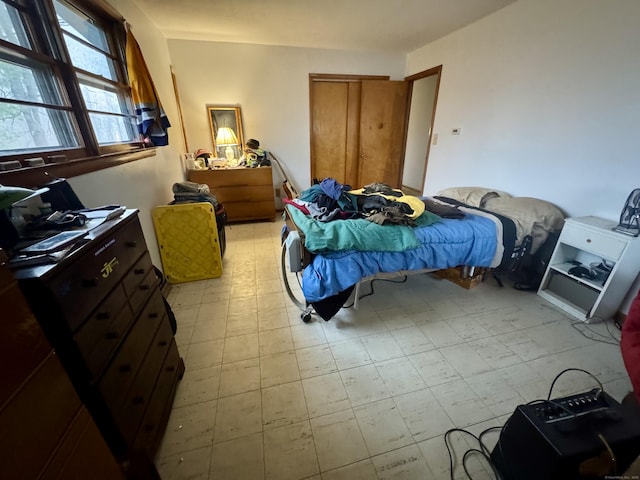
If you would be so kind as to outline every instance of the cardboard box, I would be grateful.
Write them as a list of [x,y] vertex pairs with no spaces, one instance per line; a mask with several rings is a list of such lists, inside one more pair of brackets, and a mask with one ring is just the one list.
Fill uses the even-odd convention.
[[438,276],[448,280],[466,289],[470,289],[480,284],[483,280],[485,275],[489,270],[485,268],[475,268],[473,274],[474,275],[464,275],[465,267],[459,266],[433,272]]

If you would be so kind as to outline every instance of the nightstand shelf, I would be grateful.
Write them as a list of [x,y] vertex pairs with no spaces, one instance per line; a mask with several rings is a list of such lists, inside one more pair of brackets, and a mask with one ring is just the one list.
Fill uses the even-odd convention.
[[[567,219],[538,291],[540,296],[581,321],[589,322],[597,319],[604,320],[611,318],[615,314],[640,270],[640,239],[613,231],[615,222],[591,216]],[[582,265],[587,268],[604,261],[612,267],[610,272],[602,278],[590,278],[570,273],[571,268]]]

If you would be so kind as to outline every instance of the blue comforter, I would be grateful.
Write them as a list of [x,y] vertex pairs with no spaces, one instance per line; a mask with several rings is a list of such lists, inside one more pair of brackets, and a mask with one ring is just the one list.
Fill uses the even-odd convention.
[[417,247],[402,251],[384,252],[342,251],[324,253],[315,257],[311,264],[304,269],[302,277],[302,289],[307,302],[317,302],[332,296],[354,285],[363,278],[382,272],[394,272],[402,270],[441,269],[463,265],[482,267],[490,267],[494,258],[498,244],[495,223],[488,218],[475,215],[467,214],[464,219],[444,219],[431,225],[417,227],[413,229],[419,243]]

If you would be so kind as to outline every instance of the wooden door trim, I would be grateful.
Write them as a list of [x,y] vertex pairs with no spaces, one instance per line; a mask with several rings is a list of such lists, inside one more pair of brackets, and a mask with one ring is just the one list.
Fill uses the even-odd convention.
[[360,75],[324,74],[310,73],[309,78],[310,82],[317,81],[328,81],[351,82],[359,82],[363,80],[388,80],[391,78],[389,76],[379,75]]

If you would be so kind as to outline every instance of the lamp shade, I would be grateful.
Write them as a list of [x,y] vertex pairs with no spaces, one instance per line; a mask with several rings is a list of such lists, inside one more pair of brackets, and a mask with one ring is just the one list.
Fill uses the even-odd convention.
[[19,202],[46,192],[50,189],[46,187],[37,190],[33,190],[21,187],[9,186],[0,185],[0,209],[6,209]]
[[229,127],[220,127],[217,132],[216,140],[216,144],[220,146],[234,145],[238,145],[238,140],[236,135],[234,131]]

